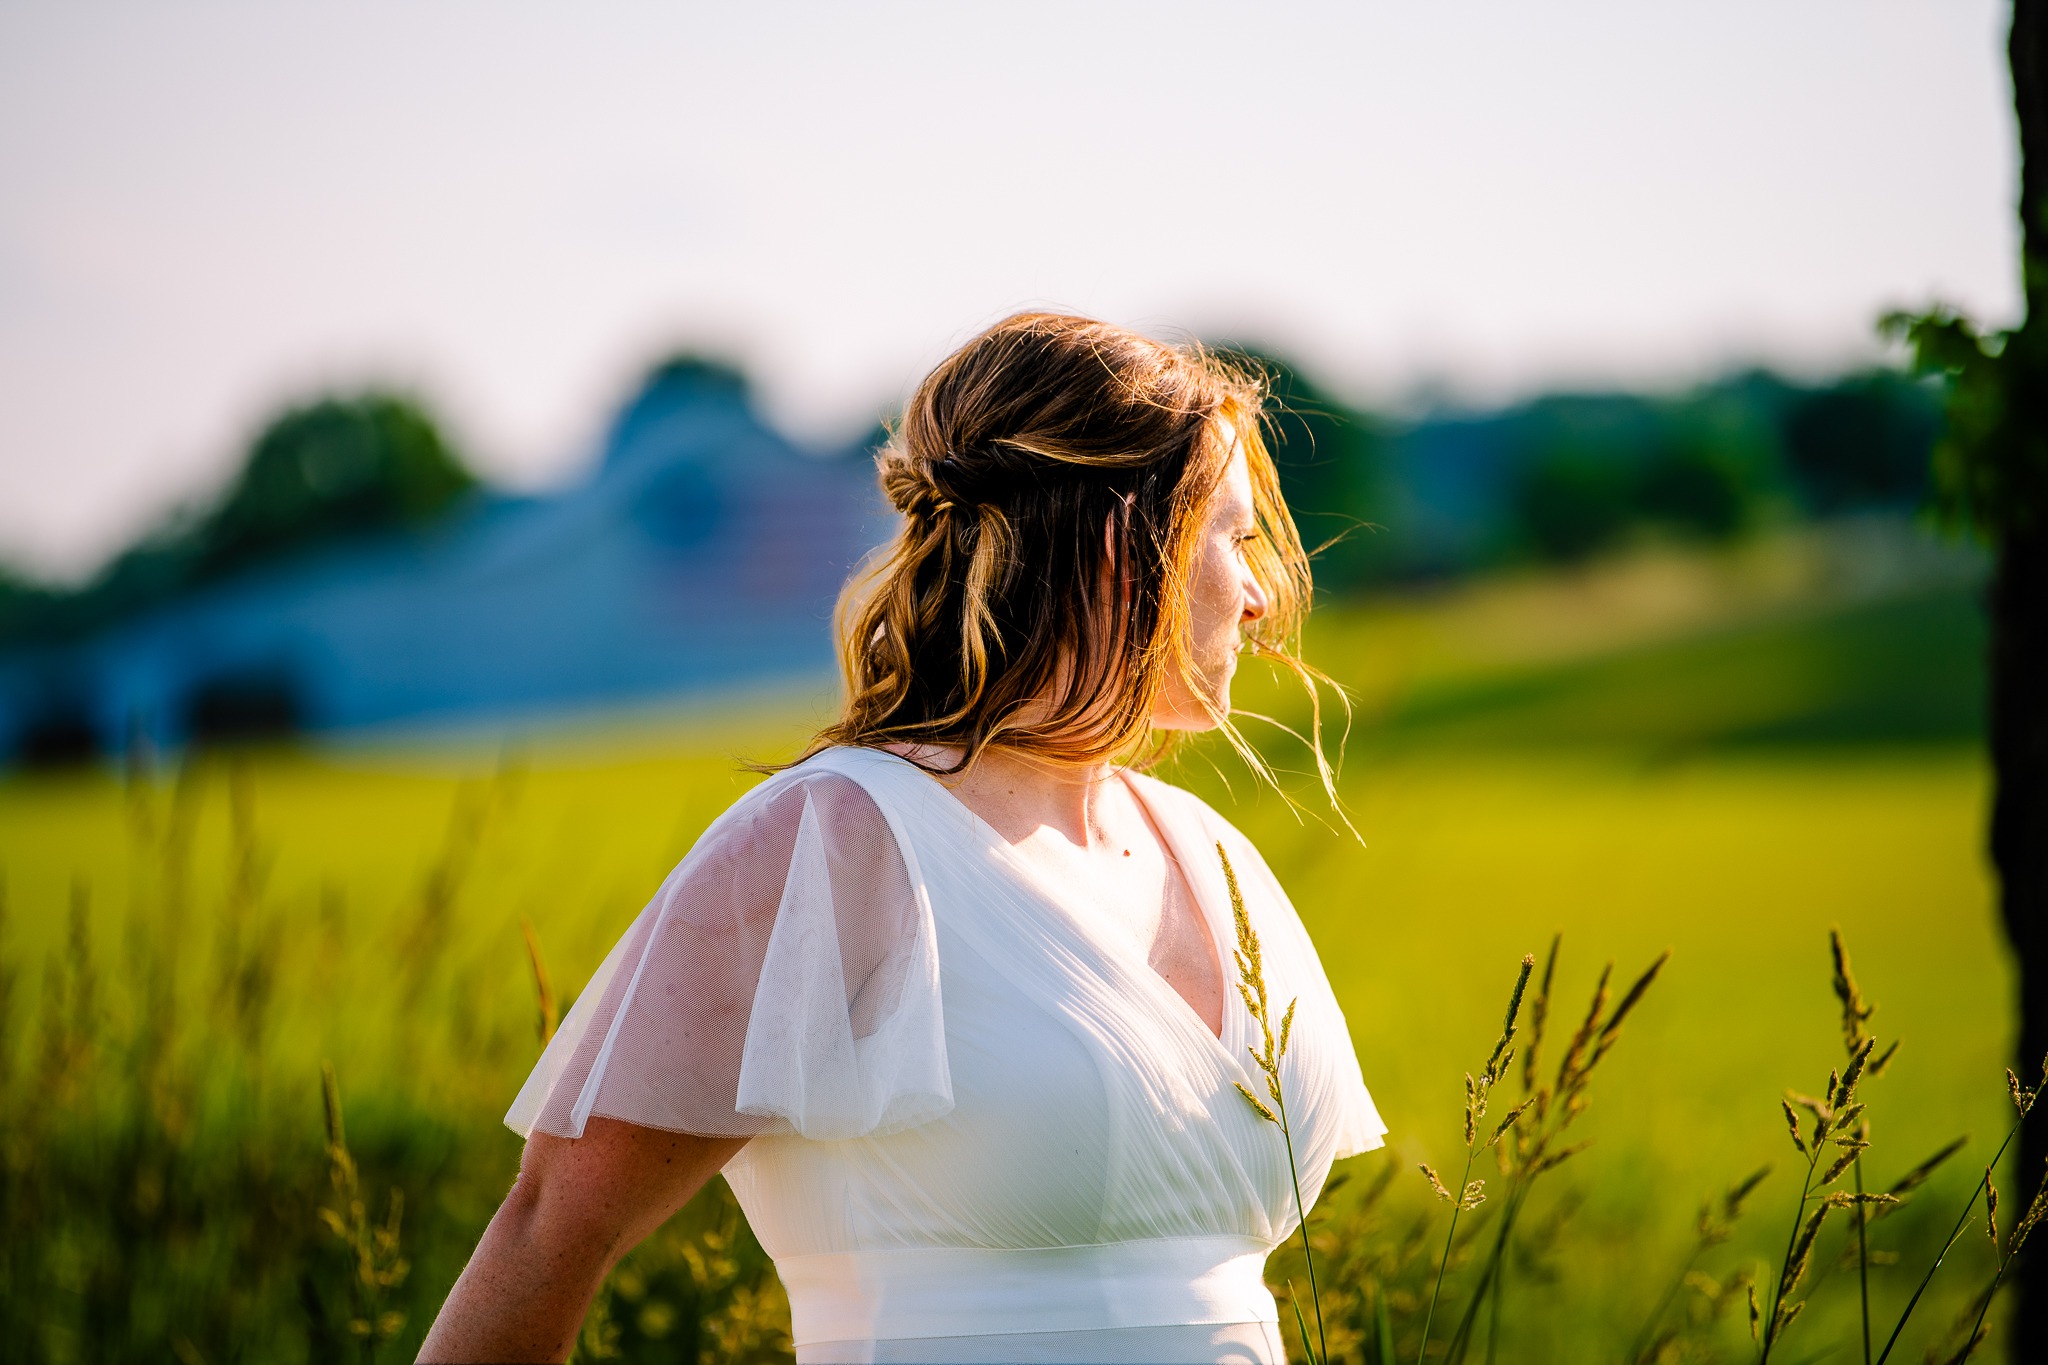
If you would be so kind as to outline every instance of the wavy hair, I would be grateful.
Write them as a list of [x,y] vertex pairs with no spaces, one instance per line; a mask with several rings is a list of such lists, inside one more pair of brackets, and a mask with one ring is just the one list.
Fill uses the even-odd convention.
[[815,736],[805,755],[833,745],[946,747],[959,751],[954,764],[922,763],[933,772],[957,773],[994,745],[1057,761],[1087,764],[1121,756],[1150,761],[1166,748],[1151,731],[1154,707],[1169,678],[1177,675],[1252,768],[1270,779],[1269,769],[1202,687],[1190,650],[1190,585],[1200,532],[1233,451],[1242,450],[1250,470],[1258,535],[1246,544],[1249,567],[1271,602],[1267,614],[1244,632],[1251,648],[1292,672],[1308,689],[1316,719],[1312,748],[1326,790],[1335,795],[1321,748],[1316,674],[1298,656],[1298,632],[1311,600],[1310,569],[1263,437],[1266,375],[1192,344],[1173,347],[1098,320],[1048,313],[1019,313],[960,346],[922,382],[877,459],[881,488],[903,518],[897,536],[846,585],[836,619],[846,698],[839,718]]

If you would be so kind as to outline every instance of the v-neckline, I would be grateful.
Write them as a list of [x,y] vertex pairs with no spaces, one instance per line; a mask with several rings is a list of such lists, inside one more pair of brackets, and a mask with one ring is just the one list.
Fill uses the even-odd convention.
[[1044,874],[1016,851],[1014,844],[934,775],[900,754],[873,749],[927,780],[997,852],[1034,894],[1112,955],[1129,959],[1133,972],[1140,972],[1181,1011],[1186,1020],[1235,1064],[1235,1055],[1230,1039],[1235,1012],[1229,1008],[1233,993],[1224,963],[1225,934],[1205,878],[1197,879],[1189,869],[1192,865],[1168,821],[1164,821],[1126,769],[1115,769],[1118,778],[1161,843],[1171,875],[1178,875],[1194,908],[1203,920],[1223,997],[1219,1031],[1212,1031],[1198,1008],[1167,980],[1135,945],[1108,932],[1074,910]]

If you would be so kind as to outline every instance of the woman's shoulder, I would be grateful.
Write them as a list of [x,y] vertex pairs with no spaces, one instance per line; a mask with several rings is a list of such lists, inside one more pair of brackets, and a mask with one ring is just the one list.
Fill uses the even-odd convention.
[[824,835],[880,837],[888,833],[889,821],[870,781],[865,781],[858,760],[846,760],[843,749],[822,751],[774,773],[739,796],[705,830],[691,851],[693,855],[756,849],[764,843],[785,857],[803,825],[811,825]]

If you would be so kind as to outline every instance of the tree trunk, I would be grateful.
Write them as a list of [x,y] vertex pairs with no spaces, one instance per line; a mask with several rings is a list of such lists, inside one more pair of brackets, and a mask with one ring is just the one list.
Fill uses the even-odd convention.
[[[1995,788],[1989,843],[1999,882],[2002,916],[2019,965],[2020,1017],[2018,1069],[2030,1085],[2039,1078],[2048,1050],[2048,538],[2039,529],[2007,534],[2001,543],[1988,599],[1991,628],[1989,745]],[[2018,1287],[2020,1306],[2011,1360],[2048,1361],[2048,1261],[2036,1253],[2022,1260]],[[2028,1119],[2022,1134],[2018,1178],[2023,1199],[2030,1199],[2048,1157],[2048,1102]]]
[[[1990,848],[1999,883],[2001,913],[2018,961],[2020,1004],[2019,1070],[2030,1084],[2041,1076],[2048,1049],[2048,506],[2034,496],[2039,472],[2014,469],[2007,487],[2034,506],[2004,508],[1988,602],[1990,631],[1988,744],[1994,784]],[[2021,333],[2008,342],[2003,385],[2008,420],[2029,437],[2006,446],[2018,463],[2048,417],[2048,0],[2015,0],[2009,48],[2021,155],[2022,270],[2028,312]],[[2037,1252],[2020,1265],[2019,1300],[2010,1360],[2048,1361],[2048,1259]],[[2018,1181],[2028,1199],[2040,1182],[2048,1155],[2048,1104],[2033,1113],[2023,1130]]]

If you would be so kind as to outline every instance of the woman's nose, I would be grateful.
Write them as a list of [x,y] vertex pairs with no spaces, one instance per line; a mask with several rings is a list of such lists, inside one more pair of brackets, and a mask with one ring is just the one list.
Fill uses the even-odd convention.
[[1245,622],[1253,622],[1261,619],[1269,612],[1270,600],[1254,574],[1246,573],[1243,582],[1243,595],[1244,605],[1241,619]]

